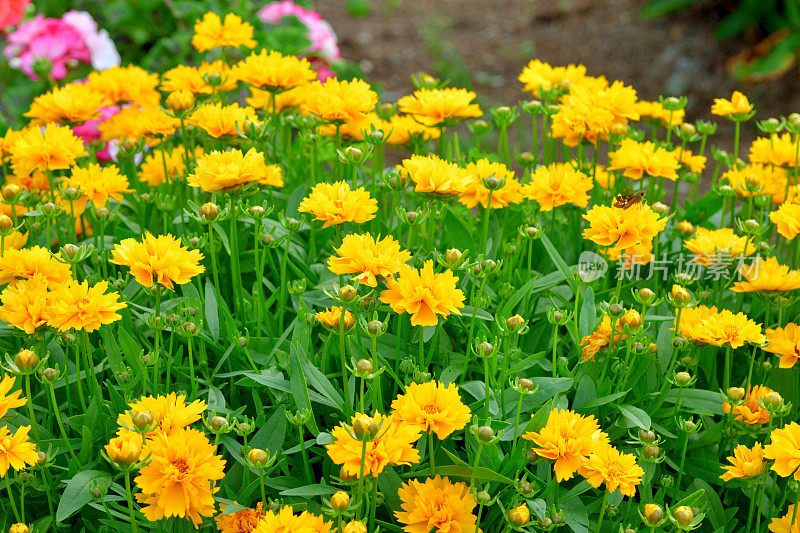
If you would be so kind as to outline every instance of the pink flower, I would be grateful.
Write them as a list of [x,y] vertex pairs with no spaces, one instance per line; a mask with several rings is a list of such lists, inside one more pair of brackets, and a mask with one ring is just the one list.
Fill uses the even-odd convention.
[[290,0],[284,0],[268,3],[258,13],[258,17],[264,22],[278,25],[285,16],[296,16],[308,29],[308,38],[312,42],[308,52],[316,54],[330,62],[338,60],[341,56],[336,35],[330,24],[322,18],[318,12],[308,10],[296,4]]
[[80,63],[90,63],[98,70],[119,64],[119,57],[113,44],[105,31],[99,32],[91,16],[84,12],[70,11],[60,19],[46,18],[40,14],[20,25],[8,38],[9,42],[3,52],[13,67],[20,69],[33,79],[38,79],[32,67],[37,60],[47,60],[51,66],[50,75],[57,80],[65,78],[70,67]]
[[20,22],[24,15],[25,11],[31,0],[2,0],[0,3],[0,29],[4,29],[10,26],[15,26]]
[[[83,125],[73,127],[73,132],[84,141],[88,148],[93,141],[99,141],[102,136],[98,126],[112,117],[119,112],[119,106],[107,106],[100,109],[101,115],[95,120],[86,121]],[[109,152],[109,145],[105,142],[102,149],[97,150],[96,155],[98,161],[111,161],[111,156]]]

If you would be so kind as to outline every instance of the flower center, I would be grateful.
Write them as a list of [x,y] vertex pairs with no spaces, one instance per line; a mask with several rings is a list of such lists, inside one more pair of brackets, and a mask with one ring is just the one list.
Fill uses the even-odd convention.
[[432,404],[430,405],[426,405],[422,407],[422,409],[425,413],[430,414],[437,414],[441,412],[441,409],[437,406]]
[[738,328],[734,325],[732,325],[728,324],[730,325],[725,325],[723,329],[725,336],[729,338],[735,337],[738,333]]
[[180,474],[185,474],[188,472],[189,468],[185,460],[181,458],[176,458],[171,461],[172,466],[174,466]]

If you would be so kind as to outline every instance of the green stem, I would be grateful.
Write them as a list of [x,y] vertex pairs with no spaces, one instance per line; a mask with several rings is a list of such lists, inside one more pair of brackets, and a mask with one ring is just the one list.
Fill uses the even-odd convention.
[[434,442],[433,433],[432,431],[428,433],[428,438],[429,456],[431,464],[432,476],[436,476],[436,469],[434,449]]
[[307,450],[305,444],[303,432],[303,427],[300,423],[296,426],[297,428],[298,436],[304,468],[305,475],[308,483],[312,483],[313,479],[310,467],[308,455]]
[[5,477],[5,482],[8,495],[8,499],[10,503],[15,517],[18,522],[20,522],[21,518],[17,509],[16,504],[11,491],[10,480],[11,476],[7,475]]
[[483,225],[482,232],[482,241],[481,239],[482,247],[481,252],[487,256],[488,256],[488,249],[487,251],[488,242],[489,222],[491,210],[491,205],[493,190],[490,189],[487,204],[484,215]]
[[39,433],[34,411],[33,404],[33,397],[31,393],[30,380],[30,374],[25,374],[25,385],[27,401],[27,406],[29,417],[33,431],[34,438],[38,443],[39,439]]
[[52,383],[48,382],[48,386],[50,398],[54,415],[61,435],[65,445],[72,458],[78,461],[78,459],[71,446],[62,421],[57,403],[53,385]]
[[603,519],[606,511],[608,499],[608,494],[609,494],[607,490],[605,490],[602,502],[596,530],[598,533],[601,531]]
[[339,320],[339,338],[340,358],[342,378],[343,383],[344,399],[345,404],[344,409],[344,414],[348,419],[350,416],[350,404],[351,398],[349,381],[347,373],[347,368],[346,364],[347,360],[346,352],[344,326],[347,311],[345,306],[342,306],[341,313]]
[[133,494],[131,489],[130,474],[129,470],[125,472],[126,495],[128,507],[129,515],[131,523],[132,531],[135,533],[138,531],[138,527],[135,515],[135,510],[133,500]]

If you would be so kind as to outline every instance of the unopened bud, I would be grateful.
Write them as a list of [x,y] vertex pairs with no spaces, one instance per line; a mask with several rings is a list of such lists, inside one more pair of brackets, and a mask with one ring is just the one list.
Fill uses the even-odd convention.
[[204,218],[208,221],[214,220],[219,214],[219,207],[214,203],[208,202],[199,207],[199,215]]
[[342,491],[336,491],[331,497],[330,502],[332,507],[337,510],[342,511],[348,508],[350,504],[350,496],[346,492]]
[[695,515],[691,508],[687,506],[680,506],[674,509],[673,514],[676,521],[680,526],[686,527],[690,525],[694,519]]
[[262,466],[266,464],[269,460],[269,453],[262,449],[256,448],[252,448],[248,453],[248,460],[252,463],[257,466]]

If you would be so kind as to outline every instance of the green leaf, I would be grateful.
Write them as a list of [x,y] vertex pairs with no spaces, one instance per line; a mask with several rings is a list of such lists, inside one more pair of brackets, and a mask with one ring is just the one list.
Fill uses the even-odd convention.
[[651,424],[651,420],[649,416],[646,412],[639,408],[627,405],[616,406],[623,418],[632,424],[626,427],[636,427],[647,430],[650,429]]
[[321,496],[326,496],[334,494],[337,489],[326,485],[317,484],[284,490],[280,492],[280,496],[294,496],[306,498],[311,498]]
[[80,472],[66,482],[66,486],[59,502],[55,517],[59,521],[64,521],[87,504],[93,500],[91,492],[95,482],[110,482],[112,477],[110,473],[96,470],[89,470]]
[[[486,482],[496,482],[511,485],[515,484],[513,480],[494,471],[488,468],[482,467],[473,468],[466,466],[452,465],[438,466],[437,464],[436,474],[444,476],[456,477],[468,480],[472,478],[474,469],[474,479]],[[412,474],[419,478],[432,476],[434,472],[430,469],[423,469]]]
[[380,490],[384,497],[384,503],[388,506],[391,511],[400,511],[402,503],[398,495],[398,491],[403,481],[392,467],[387,467],[379,476],[377,482]]
[[207,279],[205,286],[205,307],[204,311],[207,325],[212,337],[215,341],[219,339],[220,329],[218,310],[214,287],[211,281]]
[[576,281],[573,279],[572,270],[566,263],[558,251],[545,234],[542,234],[540,239],[552,261],[553,261],[558,270],[563,276],[565,281],[567,282],[574,293],[576,288]]
[[580,338],[583,338],[591,333],[597,323],[597,317],[592,287],[586,287],[588,288],[584,291],[579,320],[579,326],[578,333]]
[[646,18],[654,18],[663,16],[689,6],[696,0],[653,0],[641,9],[641,15]]
[[598,398],[585,404],[578,409],[578,411],[584,411],[604,405],[608,404],[626,395],[630,390],[625,390],[613,394]]

